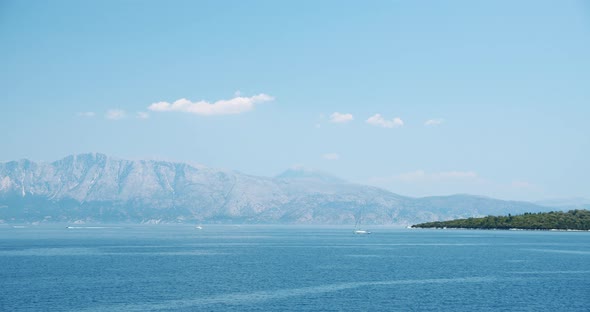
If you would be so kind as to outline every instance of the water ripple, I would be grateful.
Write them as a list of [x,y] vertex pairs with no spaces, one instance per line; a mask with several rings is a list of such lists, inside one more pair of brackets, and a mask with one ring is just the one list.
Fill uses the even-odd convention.
[[383,286],[398,285],[421,284],[438,284],[461,283],[485,283],[498,281],[499,279],[495,277],[466,277],[464,278],[400,280],[357,282],[329,284],[317,286],[298,288],[289,288],[270,291],[261,291],[242,293],[232,293],[219,295],[210,297],[149,303],[135,304],[127,304],[96,307],[84,310],[76,310],[79,311],[103,311],[107,310],[112,311],[151,311],[169,309],[176,309],[198,307],[221,304],[230,305],[250,304],[259,302],[303,296],[322,293],[329,293],[370,286]]
[[590,251],[572,250],[551,249],[550,249],[526,249],[524,250],[541,252],[556,253],[576,254],[581,255],[590,255]]

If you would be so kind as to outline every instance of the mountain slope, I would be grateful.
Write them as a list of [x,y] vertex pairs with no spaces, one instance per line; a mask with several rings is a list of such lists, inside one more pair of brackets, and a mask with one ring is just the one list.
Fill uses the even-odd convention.
[[33,222],[44,221],[67,222],[195,222],[276,223],[353,224],[360,218],[363,224],[406,224],[482,215],[545,211],[551,208],[520,202],[510,202],[475,196],[461,195],[442,197],[411,198],[398,195],[379,188],[349,183],[338,178],[315,171],[300,169],[291,169],[273,178],[252,176],[233,171],[225,171],[173,162],[117,159],[101,154],[72,155],[51,163],[38,163],[27,160],[0,163],[0,222]]

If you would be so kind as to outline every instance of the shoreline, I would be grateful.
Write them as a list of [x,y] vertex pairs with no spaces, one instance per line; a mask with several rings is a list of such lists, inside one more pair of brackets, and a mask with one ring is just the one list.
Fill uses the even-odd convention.
[[506,231],[543,231],[564,232],[590,232],[590,230],[564,229],[537,229],[515,228],[474,228],[454,227],[411,227],[411,229],[424,229],[447,230],[483,230]]

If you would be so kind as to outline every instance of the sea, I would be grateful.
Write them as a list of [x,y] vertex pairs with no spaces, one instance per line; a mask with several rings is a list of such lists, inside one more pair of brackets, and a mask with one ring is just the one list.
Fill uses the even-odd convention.
[[192,225],[115,225],[103,226],[30,225],[16,226],[4,224],[0,226],[0,311],[590,311],[590,232],[515,231],[495,230],[438,230],[372,227],[370,235],[354,235],[351,227],[288,226],[270,225],[203,225],[201,230]]

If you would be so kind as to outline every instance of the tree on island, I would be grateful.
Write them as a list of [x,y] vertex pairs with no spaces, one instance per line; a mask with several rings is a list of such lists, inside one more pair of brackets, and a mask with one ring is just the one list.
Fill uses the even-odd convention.
[[481,218],[473,218],[461,219],[423,223],[411,226],[414,228],[459,228],[482,229],[517,229],[540,230],[549,230],[553,229],[562,230],[590,230],[590,211],[586,210],[569,210],[571,211],[565,212],[529,213],[513,216],[510,214],[507,216],[489,216]]

